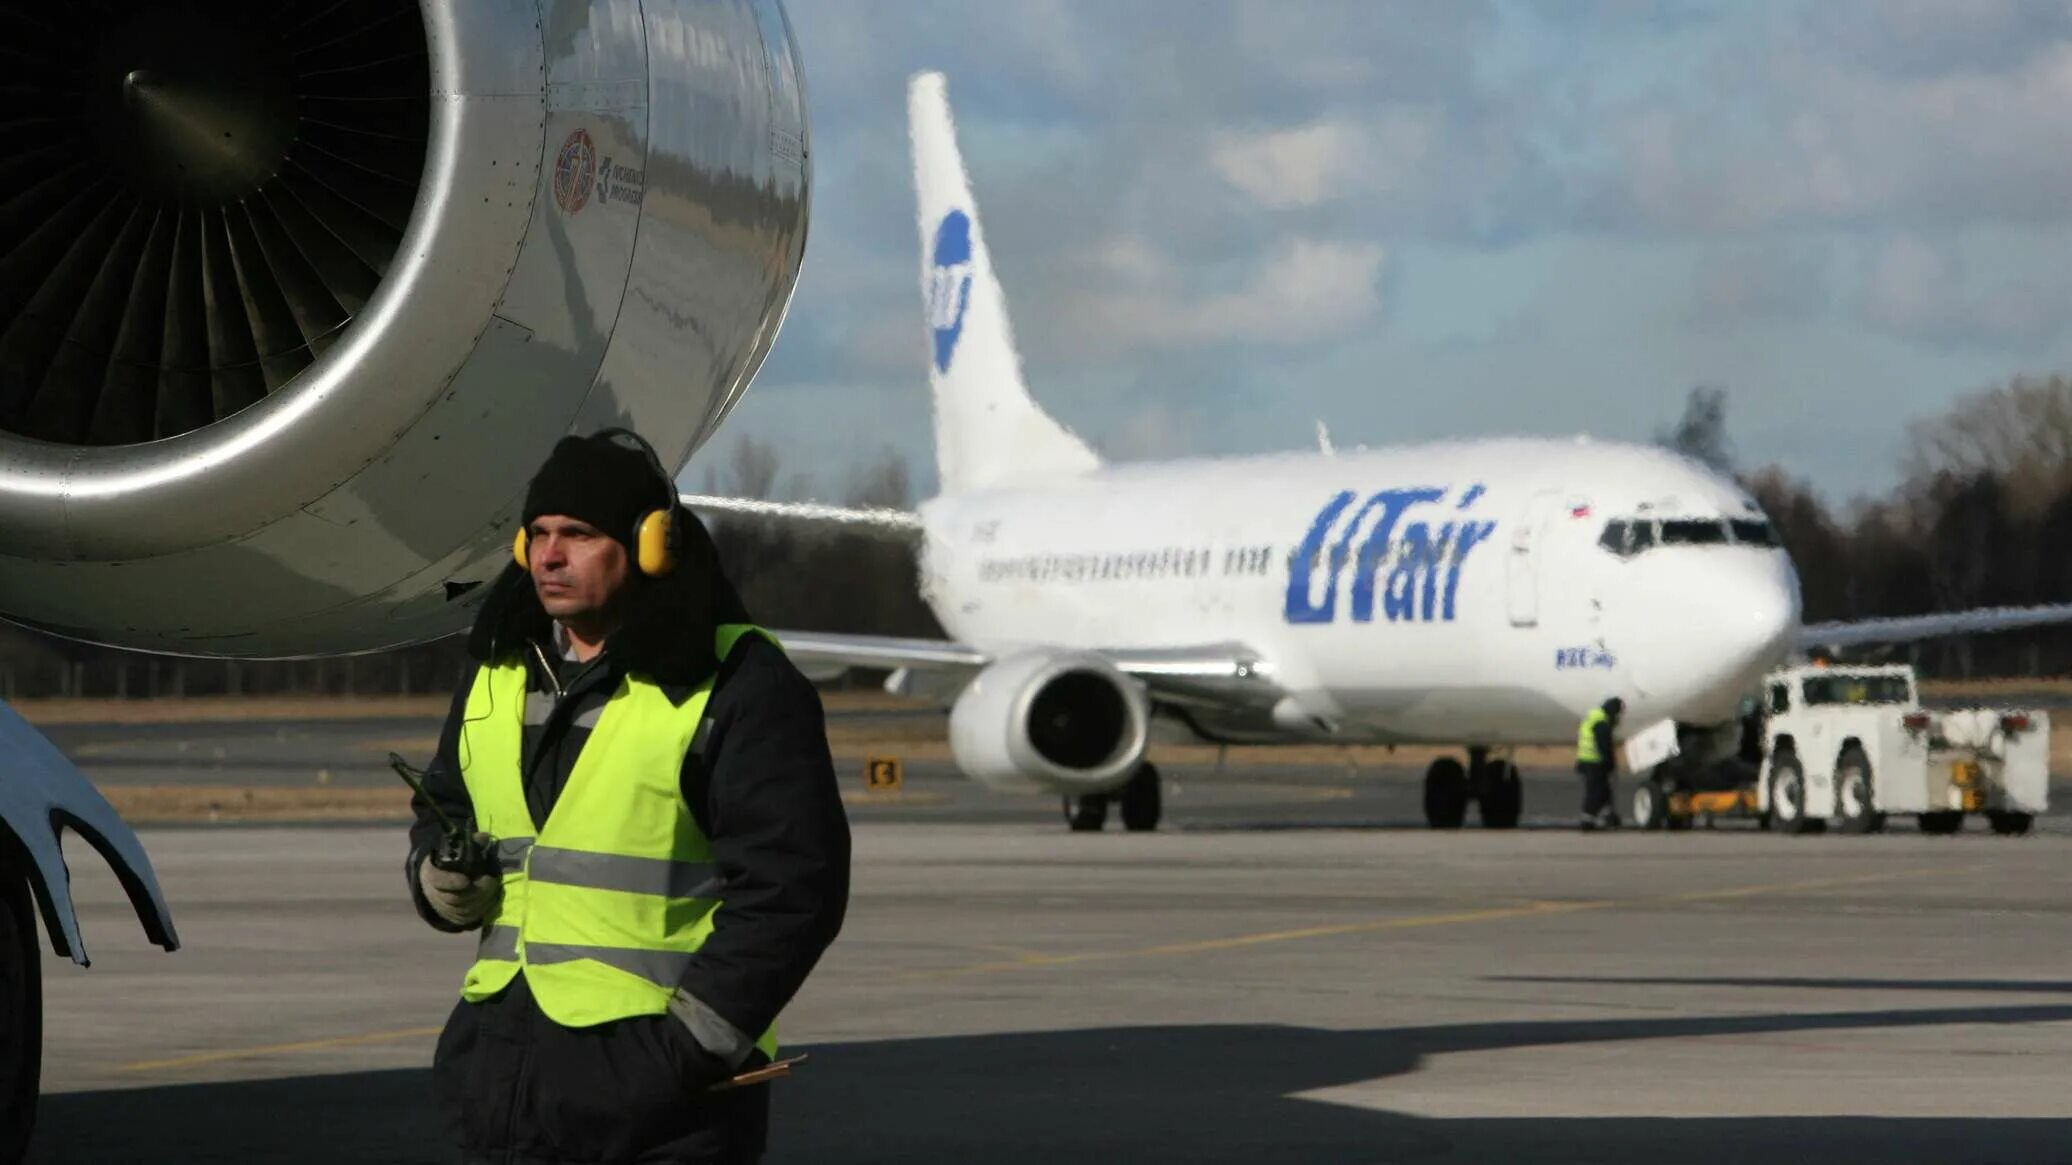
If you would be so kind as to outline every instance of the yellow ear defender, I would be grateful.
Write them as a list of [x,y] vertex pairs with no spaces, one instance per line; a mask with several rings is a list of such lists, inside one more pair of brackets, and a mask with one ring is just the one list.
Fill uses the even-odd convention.
[[[636,568],[645,576],[656,578],[666,576],[675,569],[679,557],[680,533],[674,520],[674,505],[647,511],[635,523],[631,540]],[[623,428],[599,430],[598,436],[605,436],[620,447],[640,450],[669,497],[675,497],[675,484],[661,465],[658,456],[647,442],[631,431]],[[522,524],[515,534],[512,547],[514,560],[520,567],[529,569],[529,530]]]
[[634,544],[636,551],[636,563],[640,571],[648,577],[663,577],[674,570],[677,557],[677,535],[672,511],[658,508],[643,515],[636,525]]

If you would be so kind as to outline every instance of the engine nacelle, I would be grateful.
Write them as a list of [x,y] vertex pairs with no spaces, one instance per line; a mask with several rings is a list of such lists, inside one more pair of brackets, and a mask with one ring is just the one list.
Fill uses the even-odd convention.
[[1038,789],[1076,794],[1109,791],[1125,783],[1143,759],[1148,743],[1150,708],[1141,686],[1098,655],[1064,652],[1033,652],[1003,658],[984,669],[960,694],[950,716],[950,744],[960,770],[990,787],[1012,790]]
[[803,257],[810,189],[805,104],[792,37],[778,0],[194,0],[49,6],[10,31],[20,74],[3,111],[22,147],[0,223],[0,615],[65,635],[168,653],[259,657],[353,652],[421,641],[460,629],[503,564],[527,478],[559,437],[612,424],[636,427],[679,466],[735,405],[775,339]]

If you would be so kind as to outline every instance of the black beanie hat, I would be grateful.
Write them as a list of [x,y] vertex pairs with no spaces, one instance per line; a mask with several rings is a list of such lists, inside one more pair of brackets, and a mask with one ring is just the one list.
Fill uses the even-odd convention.
[[520,520],[528,527],[540,515],[562,515],[588,523],[633,550],[636,523],[651,510],[674,508],[676,497],[673,483],[665,483],[658,467],[642,444],[623,430],[603,430],[588,437],[562,437],[530,483]]

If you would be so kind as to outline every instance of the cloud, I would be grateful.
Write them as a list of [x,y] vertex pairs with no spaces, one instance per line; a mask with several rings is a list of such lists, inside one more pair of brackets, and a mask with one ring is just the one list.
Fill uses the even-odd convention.
[[1270,347],[1307,344],[1350,332],[1377,320],[1381,310],[1379,286],[1386,254],[1381,244],[1288,238],[1262,256],[1241,287],[1221,293],[1190,296],[1176,286],[1174,267],[1153,258],[1139,241],[1117,243],[1120,258],[1102,265],[1118,273],[1131,272],[1135,286],[1083,292],[1068,306],[1069,332],[1096,351],[1112,352],[1143,347],[1261,345]]
[[1209,163],[1218,175],[1260,207],[1271,210],[1314,207],[1348,198],[1371,198],[1429,188],[1430,164],[1441,137],[1436,112],[1419,109],[1384,109],[1363,122],[1332,120],[1277,130],[1222,134],[1210,145]]
[[2072,34],[2072,6],[2057,0],[1830,0],[1813,6],[1803,23],[1804,35],[1813,45],[1862,69],[1895,77],[1935,77],[1954,73],[2003,71],[2020,63],[2032,53]]
[[2065,112],[2072,107],[2072,41],[2039,45],[2003,72],[1894,73],[1865,70],[1819,52],[1812,43],[1787,41],[1770,50],[1723,53],[1712,62],[1708,86],[1762,95],[1750,103],[1721,103],[1711,93],[1670,100],[1651,94],[1609,112],[1604,134],[1615,160],[1595,185],[1593,225],[1604,232],[1638,228],[1671,233],[1719,234],[1816,226],[1946,228],[1992,222],[2064,223],[2072,203],[2072,149],[2067,148]]
[[1226,136],[1212,147],[1211,163],[1219,174],[1262,207],[1277,209],[1316,205],[1337,195],[1350,161],[1353,138],[1345,126],[1320,122],[1314,125],[1258,134]]
[[1125,415],[1119,424],[1113,427],[1113,436],[1102,444],[1100,451],[1104,456],[1121,460],[1145,460],[1177,458],[1201,452],[1201,436],[1198,409],[1183,407],[1173,401],[1154,399],[1142,403]]
[[1827,279],[1822,265],[1825,247],[1801,243],[1749,244],[1710,248],[1696,260],[1690,279],[1690,300],[1684,321],[1707,329],[1730,325],[1787,321],[1804,322],[1828,305]]
[[1982,345],[1995,347],[2035,343],[2059,334],[2072,314],[2072,274],[2003,273],[1991,280],[1980,280],[1964,257],[1910,235],[1886,240],[1871,262],[1862,293],[1862,314],[1868,322],[1893,334],[1944,346]]

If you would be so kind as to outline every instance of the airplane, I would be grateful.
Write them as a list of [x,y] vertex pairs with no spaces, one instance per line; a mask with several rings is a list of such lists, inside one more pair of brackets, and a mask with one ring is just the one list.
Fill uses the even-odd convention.
[[[174,655],[271,658],[350,654],[434,639],[465,628],[504,565],[527,479],[562,435],[630,424],[679,465],[725,420],[777,338],[803,259],[812,187],[807,115],[795,39],[780,0],[658,0],[523,6],[431,0],[339,0],[322,4],[122,1],[50,7],[8,25],[14,59],[4,118],[20,142],[0,228],[0,618],[76,639]],[[55,953],[86,964],[61,834],[81,836],[113,866],[150,940],[170,950],[180,942],[144,846],[79,770],[15,711],[0,703],[0,1161],[20,1160],[34,1127],[43,1036],[37,915]]]
[[909,105],[922,256],[921,275],[941,493],[908,515],[685,495],[694,507],[766,517],[844,521],[918,537],[921,587],[949,642],[810,632],[779,633],[793,657],[823,666],[891,669],[893,689],[951,697],[949,740],[961,771],[988,786],[1059,793],[1072,829],[1101,829],[1113,801],[1127,830],[1155,829],[1161,816],[1161,782],[1145,755],[1155,719],[1214,744],[1464,744],[1464,755],[1434,759],[1424,777],[1424,815],[1433,828],[1459,827],[1471,802],[1486,827],[1515,827],[1523,799],[1511,747],[1573,741],[1580,717],[1612,695],[1625,701],[1627,723],[1729,724],[1759,677],[1803,645],[1998,630],[2072,619],[2072,607],[1973,612],[1857,625],[1802,626],[1798,579],[1773,527],[1748,493],[1727,476],[1661,448],[1583,438],[1467,440],[1355,451],[1322,451],[1110,465],[1038,407],[1025,387],[1004,301],[957,146],[943,77],[929,72],[910,80]]

